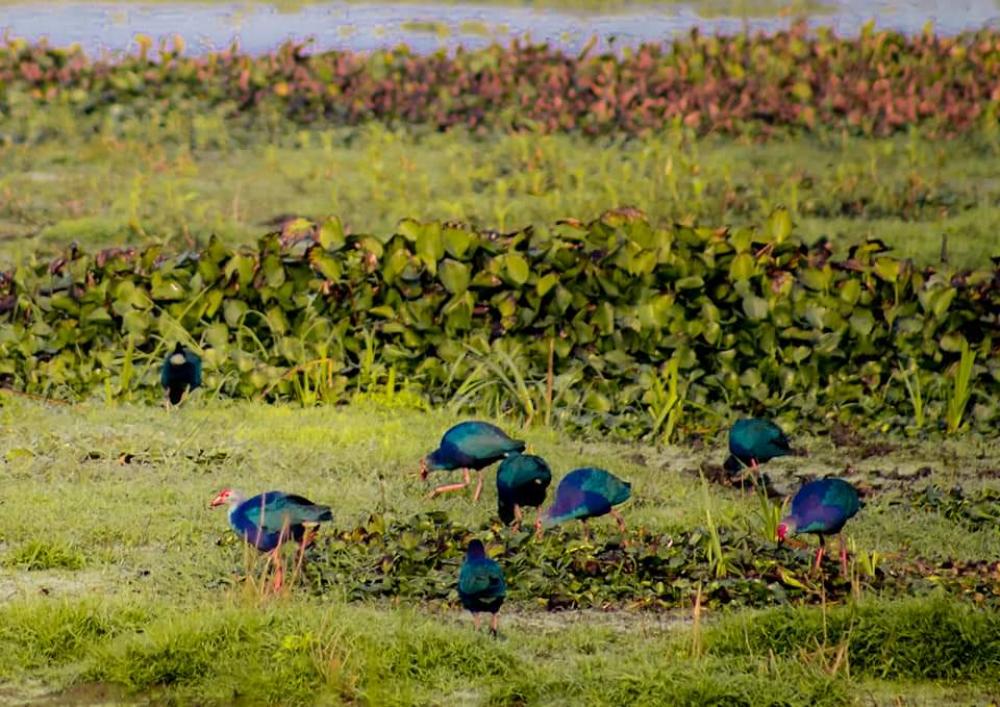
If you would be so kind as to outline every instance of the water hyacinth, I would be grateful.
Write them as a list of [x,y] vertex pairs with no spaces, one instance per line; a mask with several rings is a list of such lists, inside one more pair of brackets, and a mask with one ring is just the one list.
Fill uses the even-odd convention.
[[201,347],[205,391],[238,397],[298,399],[307,404],[345,399],[361,387],[393,396],[394,404],[418,405],[453,400],[467,410],[518,410],[526,420],[548,408],[553,423],[634,437],[655,428],[654,407],[643,402],[667,366],[678,367],[681,428],[707,416],[716,425],[735,407],[750,412],[781,406],[788,417],[821,419],[827,411],[870,425],[909,426],[913,407],[896,371],[914,365],[931,378],[923,415],[941,421],[956,363],[965,349],[977,353],[966,373],[978,403],[964,413],[973,426],[987,426],[997,419],[1000,371],[996,350],[1000,285],[998,265],[971,272],[918,269],[873,240],[836,255],[823,242],[810,248],[794,236],[791,222],[780,209],[761,229],[657,226],[633,209],[620,209],[587,223],[573,220],[501,234],[456,223],[401,221],[393,235],[348,234],[336,218],[318,224],[300,218],[261,238],[255,248],[232,249],[215,238],[198,251],[174,255],[159,245],[88,253],[75,249],[51,262],[36,261],[0,278],[0,299],[12,304],[1,316],[11,325],[0,347],[2,373],[12,387],[31,392],[56,390],[69,398],[117,382],[123,395],[156,390],[152,371],[142,380],[121,375],[134,362],[163,359],[163,338],[176,339],[181,328]]
[[309,54],[305,45],[290,43],[265,56],[247,56],[234,47],[202,56],[185,56],[182,43],[150,52],[149,42],[140,42],[139,54],[113,59],[87,57],[79,48],[61,49],[14,39],[0,47],[1,112],[15,105],[72,104],[82,114],[111,109],[145,115],[184,94],[207,114],[222,106],[238,114],[275,113],[301,124],[358,124],[370,120],[428,124],[439,129],[454,127],[578,131],[588,135],[653,133],[678,121],[701,132],[770,133],[782,128],[810,131],[830,127],[879,136],[921,125],[941,134],[965,131],[987,122],[995,125],[1000,34],[994,28],[947,38],[929,33],[913,36],[865,27],[857,37],[839,38],[830,30],[809,31],[804,22],[787,30],[758,35],[708,36],[695,31],[668,44],[644,44],[625,54],[587,52],[571,56],[553,47],[517,41],[480,50],[415,55],[405,47],[368,53],[333,51]]

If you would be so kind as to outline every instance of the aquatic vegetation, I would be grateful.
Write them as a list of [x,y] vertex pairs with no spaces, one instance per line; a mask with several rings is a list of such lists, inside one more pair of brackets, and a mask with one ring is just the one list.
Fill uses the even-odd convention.
[[[734,408],[788,418],[909,426],[913,407],[896,375],[904,361],[938,382],[924,415],[943,421],[942,406],[959,404],[944,384],[966,346],[982,363],[958,365],[963,392],[975,390],[977,403],[965,423],[976,428],[994,425],[998,412],[997,306],[1000,290],[997,268],[968,271],[918,267],[892,256],[880,241],[869,241],[838,257],[826,243],[808,247],[794,236],[786,211],[778,209],[763,228],[654,227],[635,209],[619,209],[588,223],[568,218],[551,226],[499,233],[456,223],[401,221],[392,235],[349,234],[339,220],[292,219],[250,248],[232,248],[214,238],[202,249],[173,254],[161,246],[110,248],[93,254],[72,248],[59,258],[32,260],[0,276],[0,313],[10,324],[0,346],[0,371],[11,386],[28,392],[73,397],[106,385],[120,396],[145,395],[168,341],[191,336],[201,350],[206,394],[313,401],[347,399],[353,385],[378,390],[389,377],[426,401],[532,421],[544,409],[546,421],[571,430],[600,430],[630,437],[724,424]],[[661,382],[665,360],[669,385]]]
[[275,126],[280,122],[354,124],[373,120],[447,128],[570,131],[591,135],[619,134],[642,135],[680,123],[703,133],[770,134],[785,128],[807,131],[837,128],[864,135],[884,135],[918,126],[945,135],[995,123],[998,33],[990,28],[952,38],[926,33],[911,37],[866,26],[856,38],[838,38],[829,29],[810,34],[803,22],[787,31],[755,35],[707,36],[694,32],[669,44],[647,44],[623,53],[567,55],[554,48],[515,41],[510,46],[417,55],[405,47],[369,53],[334,52],[310,53],[305,45],[288,44],[261,58],[241,54],[236,47],[199,57],[184,56],[182,42],[151,52],[151,40],[140,41],[138,54],[111,60],[87,57],[79,48],[61,49],[14,39],[0,47],[0,113],[13,114],[42,105],[68,105],[81,115],[158,117],[178,104],[205,116],[243,117]]

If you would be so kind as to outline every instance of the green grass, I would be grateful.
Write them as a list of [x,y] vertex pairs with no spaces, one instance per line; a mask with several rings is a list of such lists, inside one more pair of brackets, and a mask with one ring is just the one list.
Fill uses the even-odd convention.
[[[974,609],[957,595],[901,600],[864,596],[858,606],[789,608],[765,611],[706,610],[702,652],[691,654],[690,612],[584,611],[549,613],[513,588],[497,641],[473,633],[469,620],[452,601],[346,602],[335,587],[318,596],[299,588],[286,597],[264,601],[250,587],[230,581],[242,568],[243,549],[228,540],[224,512],[206,507],[216,490],[228,484],[250,492],[282,487],[333,505],[336,529],[354,528],[377,509],[390,521],[435,508],[470,528],[480,528],[496,507],[490,482],[478,506],[462,493],[428,502],[416,463],[454,419],[448,415],[365,404],[307,409],[208,400],[201,392],[177,410],[105,404],[47,405],[9,396],[0,398],[0,457],[4,465],[0,530],[0,694],[17,702],[59,692],[63,697],[124,699],[129,695],[203,703],[251,702],[401,704],[844,704],[871,693],[887,704],[897,697],[983,702],[996,684],[996,609]],[[697,465],[722,460],[724,439],[711,439],[704,447],[617,446],[596,440],[572,440],[537,426],[517,433],[553,462],[557,477],[584,462],[607,467],[633,482],[634,498],[623,509],[630,527],[668,533],[704,524],[705,506]],[[985,559],[1000,556],[1000,539],[991,527],[971,531],[937,513],[907,508],[890,490],[871,498],[847,533],[861,549],[938,559]],[[925,481],[942,485],[997,486],[988,476],[998,457],[997,441],[968,435],[943,441],[903,443],[888,455],[853,460],[857,479],[884,486],[886,475],[928,465],[934,471]],[[769,472],[792,483],[795,472],[839,473],[855,451],[799,429],[794,436],[810,456],[771,462]],[[712,522],[731,531],[752,532],[760,524],[757,498],[711,485]],[[609,519],[592,524],[598,540],[616,536]],[[836,655],[844,644],[849,668]],[[25,557],[46,558],[32,566]]]
[[119,244],[154,239],[183,244],[215,234],[240,243],[258,237],[264,224],[289,214],[317,217],[337,213],[353,231],[387,233],[404,215],[424,219],[454,218],[502,229],[572,217],[587,219],[617,205],[636,205],[658,221],[744,224],[763,222],[779,203],[788,206],[799,231],[808,239],[828,238],[841,247],[875,236],[923,264],[939,262],[944,239],[948,259],[962,266],[984,265],[1000,248],[994,225],[1000,217],[1000,183],[993,172],[998,147],[988,135],[972,135],[946,142],[918,137],[884,139],[791,137],[762,143],[733,139],[693,139],[682,130],[638,140],[588,140],[574,136],[525,134],[482,137],[387,129],[381,126],[291,133],[237,130],[215,115],[172,119],[155,128],[136,123],[92,128],[57,110],[31,118],[34,138],[26,144],[0,143],[0,265],[37,250],[59,248],[75,240],[85,246]]

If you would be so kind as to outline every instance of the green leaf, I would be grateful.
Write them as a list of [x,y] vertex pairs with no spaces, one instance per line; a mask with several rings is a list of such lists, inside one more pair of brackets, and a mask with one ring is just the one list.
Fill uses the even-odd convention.
[[285,272],[280,258],[276,255],[269,255],[264,260],[262,264],[262,268],[267,286],[275,289],[280,287],[285,281]]
[[253,278],[256,261],[252,256],[237,253],[233,255],[226,264],[223,272],[228,282],[235,274],[238,283],[241,287],[245,287],[249,285]]
[[875,323],[875,319],[871,312],[866,309],[857,309],[852,315],[849,320],[851,328],[862,337],[867,337],[871,332]]
[[596,311],[591,321],[597,326],[599,331],[604,335],[608,335],[614,332],[614,308],[609,302],[605,301],[597,305]]
[[234,328],[238,327],[241,322],[243,317],[250,307],[242,300],[229,298],[225,300],[223,307],[224,317],[228,325]]
[[689,276],[677,280],[675,285],[678,290],[693,289],[701,289],[704,285],[704,279],[698,276]]
[[467,229],[454,227],[446,227],[443,232],[442,239],[445,250],[453,257],[461,260],[468,251],[475,241],[475,234]]
[[748,253],[740,253],[734,257],[730,265],[729,273],[730,279],[736,281],[749,279],[755,272],[756,268],[754,258]]
[[133,310],[125,314],[122,318],[122,328],[124,332],[140,336],[144,336],[152,324],[152,317],[148,312]]
[[460,294],[466,291],[469,285],[470,279],[470,272],[469,267],[465,264],[449,258],[444,260],[441,264],[438,273],[438,277],[440,281],[449,292],[453,294]]
[[939,341],[939,345],[942,350],[953,353],[960,352],[966,340],[960,333],[949,333],[942,336]]
[[559,283],[559,277],[554,273],[549,273],[537,280],[536,287],[536,293],[540,296],[544,296],[554,287]]
[[766,299],[750,294],[743,297],[742,304],[744,312],[749,319],[757,321],[766,318],[769,312],[769,305]]
[[311,267],[326,279],[333,281],[339,281],[343,275],[340,261],[318,248],[313,248],[309,253],[308,259]]
[[874,264],[875,273],[884,280],[889,282],[894,283],[898,280],[901,269],[901,265],[900,261],[891,258],[883,257],[876,260]]
[[109,322],[113,320],[110,314],[104,306],[93,306],[91,309],[82,315],[82,320],[89,322]]
[[432,273],[436,271],[437,263],[444,255],[444,245],[442,237],[440,224],[432,223],[423,225],[419,232],[416,244],[416,253],[431,270]]
[[326,219],[318,230],[317,239],[320,245],[324,250],[331,251],[341,250],[346,243],[346,238],[340,218],[335,216]]
[[512,282],[519,286],[527,282],[530,275],[530,269],[527,260],[519,253],[512,251],[505,255],[505,267],[507,275]]
[[817,291],[825,292],[830,288],[833,278],[833,271],[828,266],[821,269],[810,268],[799,271],[799,279],[802,284],[812,290]]
[[853,305],[858,302],[862,290],[861,283],[856,279],[849,279],[844,281],[840,288],[840,298],[845,302]]
[[387,319],[394,319],[396,314],[395,310],[390,305],[383,305],[369,308],[367,311],[370,315]]
[[442,311],[446,318],[446,327],[451,330],[466,330],[471,327],[472,319],[472,311],[474,303],[474,299],[471,292],[467,291],[452,298],[444,307]]
[[773,211],[768,220],[768,233],[773,243],[782,243],[792,233],[792,221],[789,211],[784,207],[779,207]]
[[397,227],[397,233],[404,237],[408,241],[415,243],[420,236],[423,226],[417,221],[411,218],[404,218],[399,223]]
[[183,300],[186,294],[185,289],[181,284],[170,278],[165,277],[158,271],[153,273],[151,280],[151,296],[153,300],[166,301],[176,301]]

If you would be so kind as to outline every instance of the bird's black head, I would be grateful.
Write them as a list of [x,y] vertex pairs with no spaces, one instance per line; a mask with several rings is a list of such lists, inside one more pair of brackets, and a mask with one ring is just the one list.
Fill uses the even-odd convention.
[[733,474],[740,472],[743,468],[743,465],[737,457],[733,455],[729,455],[725,460],[723,466],[728,473]]
[[514,505],[503,498],[498,499],[498,515],[503,523],[506,525],[511,525],[515,519]]
[[486,557],[485,548],[482,542],[478,539],[474,539],[469,544],[467,550],[467,558],[472,560],[479,559],[483,559]]

